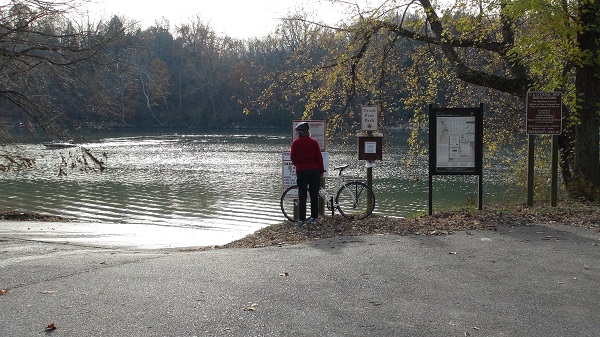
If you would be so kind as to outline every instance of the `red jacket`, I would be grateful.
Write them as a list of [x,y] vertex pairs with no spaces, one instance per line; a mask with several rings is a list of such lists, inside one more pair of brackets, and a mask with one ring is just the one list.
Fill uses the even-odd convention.
[[292,163],[294,164],[297,172],[310,169],[318,169],[321,173],[325,173],[323,160],[319,145],[317,141],[309,136],[300,136],[294,140],[291,146],[291,151],[290,155]]

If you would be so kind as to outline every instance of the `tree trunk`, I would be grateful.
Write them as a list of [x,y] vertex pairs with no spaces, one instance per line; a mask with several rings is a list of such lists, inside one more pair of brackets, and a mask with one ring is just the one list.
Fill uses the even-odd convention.
[[575,148],[573,172],[575,177],[579,176],[587,183],[595,187],[600,187],[600,161],[599,140],[600,122],[598,117],[600,108],[600,18],[600,2],[584,0],[579,0],[579,7],[580,19],[583,27],[576,40],[584,58],[576,66],[576,91],[578,95],[579,123],[575,128]]

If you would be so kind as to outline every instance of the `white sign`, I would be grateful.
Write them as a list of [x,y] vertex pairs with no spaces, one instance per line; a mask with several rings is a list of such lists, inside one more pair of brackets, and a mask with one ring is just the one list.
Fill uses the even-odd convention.
[[291,161],[290,154],[289,150],[282,152],[282,191],[283,191],[291,186],[296,185],[296,174],[295,167]]
[[362,106],[361,108],[362,112],[361,117],[361,131],[376,131],[378,127],[378,110],[377,106]]
[[374,154],[377,153],[377,143],[373,141],[374,142],[369,141],[365,141],[364,148],[364,153]]
[[295,128],[299,123],[304,122],[308,122],[309,124],[310,136],[315,139],[316,139],[319,144],[321,151],[326,151],[326,120],[294,120],[292,124],[292,141],[299,137],[296,132],[294,132]]
[[[291,161],[290,155],[290,151],[282,151],[282,192],[288,188],[297,184],[296,172],[295,167]],[[328,177],[329,156],[328,152],[322,152],[324,168],[327,171],[324,173],[324,177]]]

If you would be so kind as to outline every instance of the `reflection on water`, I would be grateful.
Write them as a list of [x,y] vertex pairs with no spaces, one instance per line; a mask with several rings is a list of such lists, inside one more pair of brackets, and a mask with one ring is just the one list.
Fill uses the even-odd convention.
[[[281,152],[290,148],[290,134],[250,130],[234,132],[178,132],[150,133],[114,136],[109,134],[98,136],[82,145],[97,154],[106,153],[108,169],[102,173],[85,174],[74,171],[66,177],[58,177],[59,153],[66,157],[78,149],[47,150],[40,144],[21,144],[22,152],[38,157],[36,170],[18,173],[0,174],[0,183],[3,193],[0,208],[5,209],[58,215],[85,221],[169,226],[205,229],[211,241],[206,244],[222,244],[244,236],[270,224],[277,223],[284,220],[279,208],[279,198],[281,191]],[[423,175],[419,181],[408,180],[399,162],[406,151],[404,136],[398,133],[384,153],[384,160],[374,168],[374,189],[377,199],[376,213],[397,216],[408,216],[427,210],[427,177]],[[435,177],[434,208],[465,204],[465,200],[477,198],[477,176],[460,177]],[[364,164],[356,159],[355,149],[330,145],[330,167],[348,163],[352,164],[349,176],[364,176]],[[498,200],[505,197],[498,192],[506,189],[497,182],[492,181],[486,187],[484,198]]]

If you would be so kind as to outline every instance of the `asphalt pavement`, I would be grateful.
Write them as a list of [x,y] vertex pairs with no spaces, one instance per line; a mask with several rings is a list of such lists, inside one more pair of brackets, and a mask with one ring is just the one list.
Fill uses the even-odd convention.
[[600,332],[600,234],[597,228],[579,228],[557,225],[535,225],[487,231],[458,232],[448,236],[378,235],[325,239],[292,246],[201,251],[179,247],[169,249],[96,240],[46,240],[41,236],[1,229],[15,224],[0,222],[0,295],[0,337],[61,336],[441,336],[598,336]]

